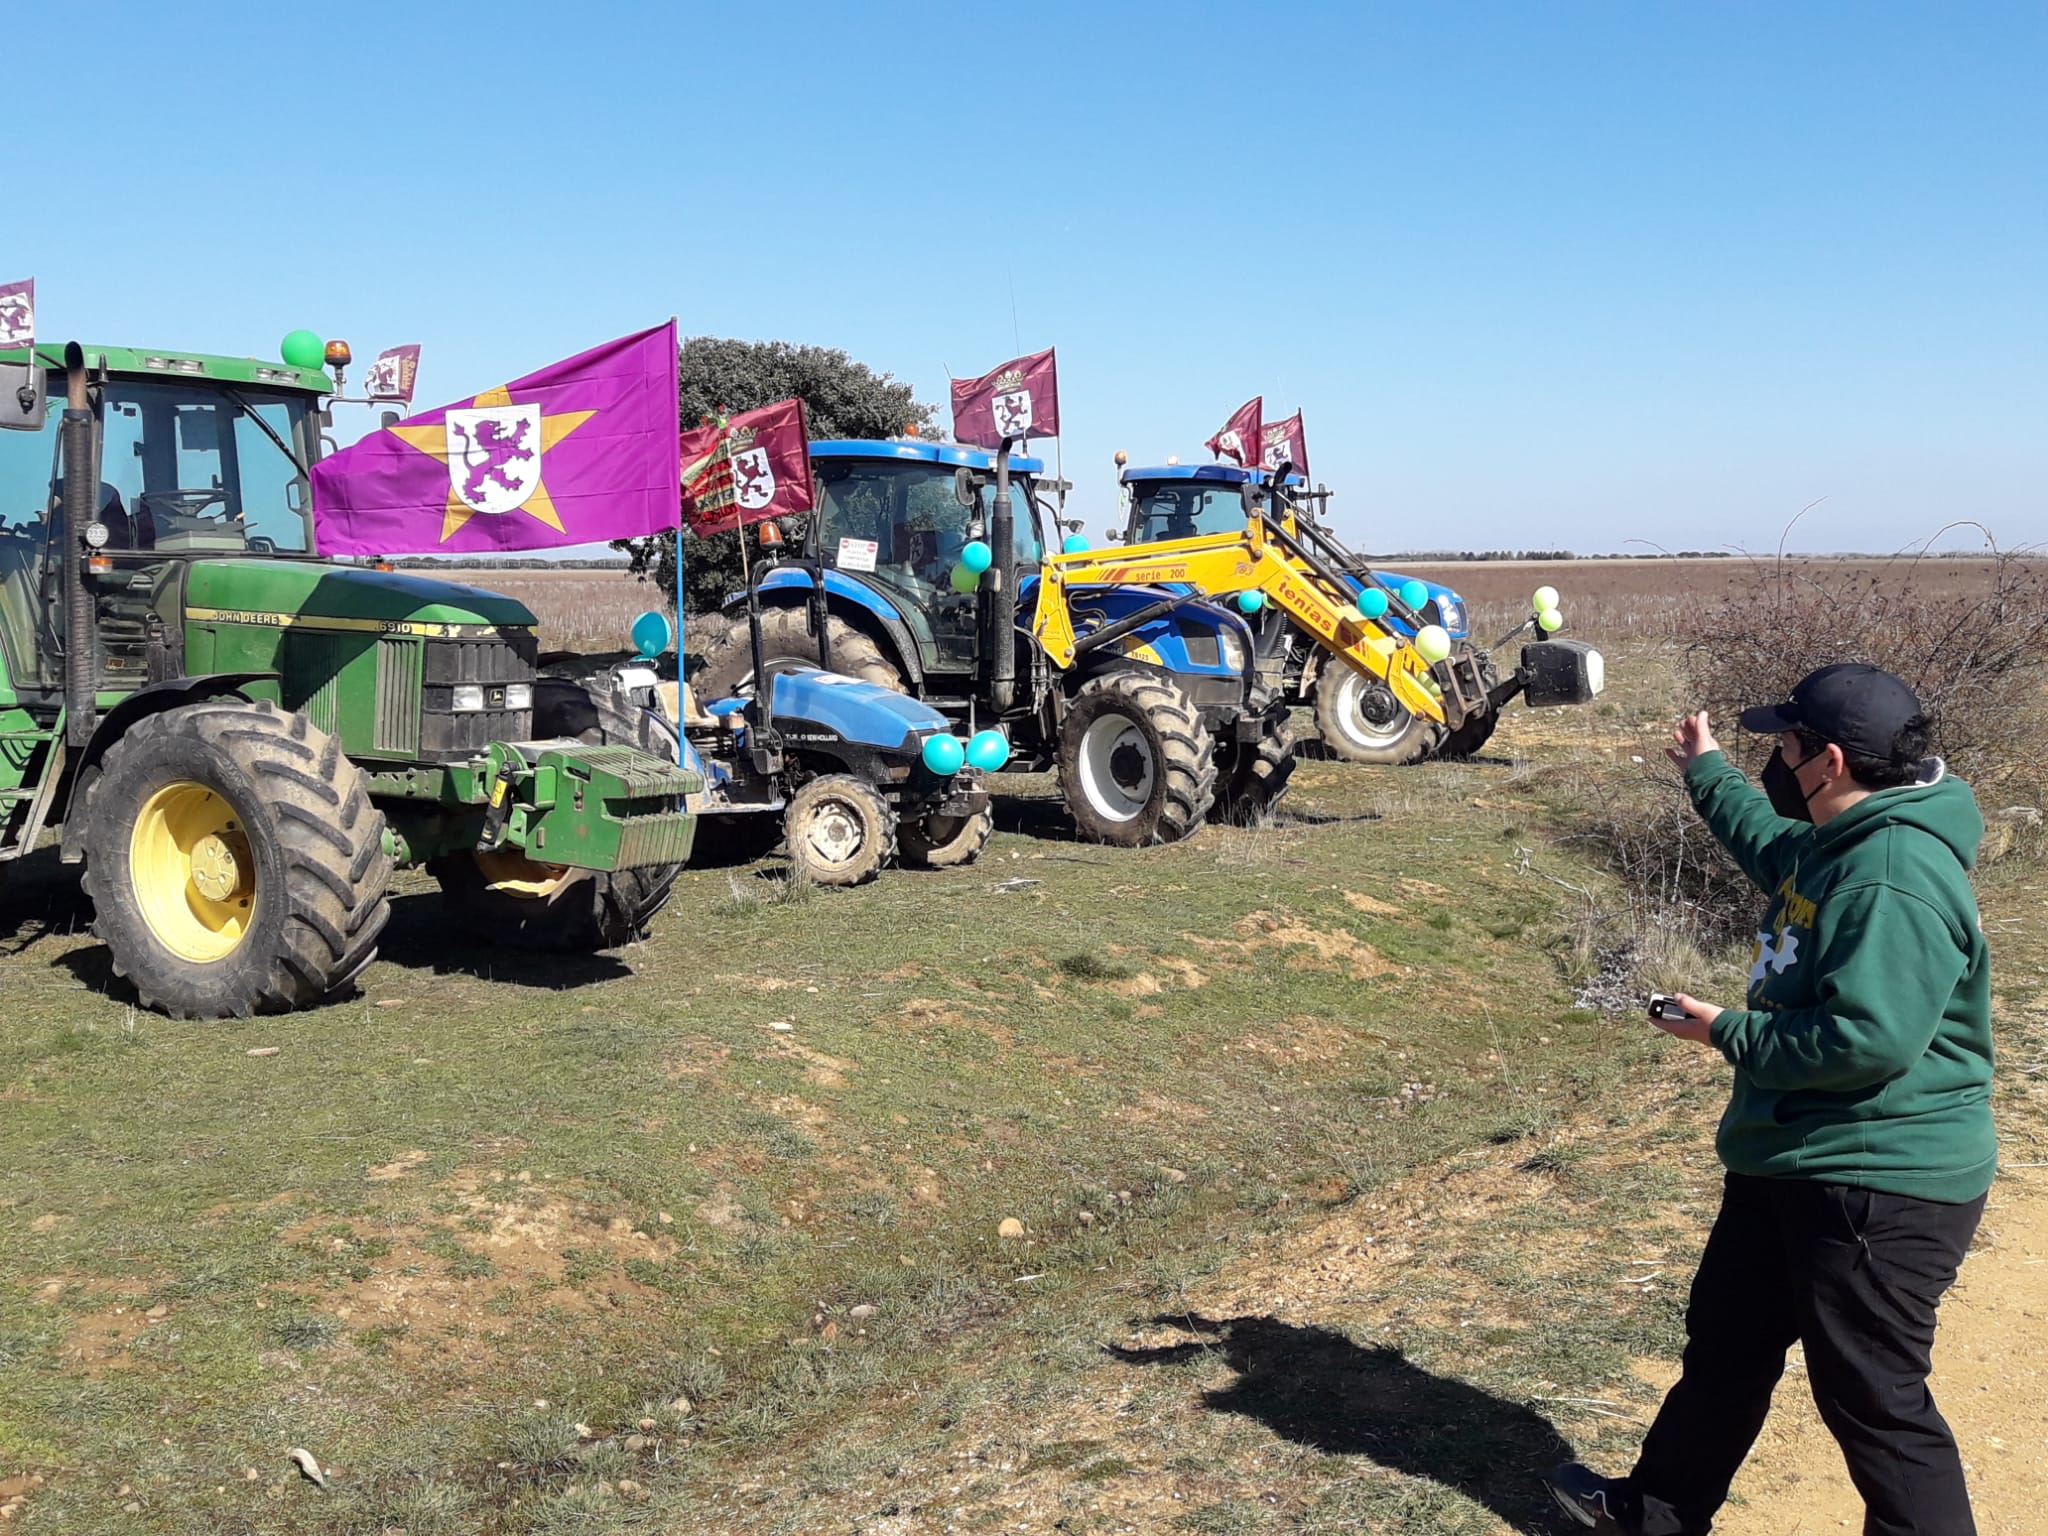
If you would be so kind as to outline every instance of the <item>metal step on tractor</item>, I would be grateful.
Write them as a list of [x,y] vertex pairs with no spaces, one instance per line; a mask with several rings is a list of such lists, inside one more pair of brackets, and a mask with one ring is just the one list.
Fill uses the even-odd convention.
[[[1604,687],[1604,660],[1598,651],[1581,641],[1548,639],[1559,623],[1554,590],[1539,589],[1532,617],[1487,648],[1474,639],[1468,605],[1452,587],[1373,567],[1332,533],[1311,510],[1327,491],[1308,492],[1293,474],[1217,464],[1130,467],[1117,455],[1126,514],[1120,556],[1139,565],[1185,563],[1188,539],[1270,546],[1305,582],[1255,589],[1211,557],[1194,566],[1199,578],[1180,585],[1210,597],[1227,597],[1230,582],[1259,594],[1253,620],[1267,682],[1291,703],[1312,710],[1324,750],[1346,762],[1397,765],[1435,758],[1469,758],[1491,739],[1505,706],[1521,693],[1541,707],[1589,703]],[[1299,593],[1317,584],[1356,609],[1368,627],[1410,645],[1434,626],[1426,645],[1448,647],[1431,669],[1440,707],[1433,710],[1366,666],[1344,665],[1344,648],[1331,645],[1320,620],[1300,612]],[[1522,649],[1519,664],[1503,677],[1494,654],[1525,632],[1540,636]]]
[[[799,557],[780,560],[759,578],[762,667],[821,666],[907,693],[975,732],[998,730],[1007,740],[1011,769],[1057,771],[1067,807],[1082,837],[1110,844],[1141,846],[1186,838],[1213,814],[1241,822],[1264,815],[1285,791],[1294,763],[1286,704],[1256,673],[1253,629],[1243,614],[1160,589],[1117,583],[1077,586],[1043,581],[1047,549],[1059,549],[1061,529],[1034,493],[1043,464],[1008,452],[911,439],[818,442],[810,446],[820,493]],[[758,666],[746,633],[738,626],[710,652],[694,682],[705,698],[751,693]],[[1056,656],[1036,639],[1051,604],[1070,643]]]
[[[631,710],[649,712],[670,749],[705,785],[688,803],[697,816],[699,852],[741,859],[759,857],[781,843],[796,874],[824,886],[852,886],[870,880],[892,861],[927,869],[966,866],[978,859],[993,830],[993,813],[981,774],[1002,767],[1009,749],[1000,731],[987,730],[963,741],[939,711],[890,687],[810,666],[763,667],[757,565],[753,565],[747,631],[756,676],[769,674],[772,688],[700,703],[689,686],[662,677],[671,633],[667,618],[651,611],[637,618],[631,634],[639,657],[602,670],[597,678]],[[780,538],[772,522],[759,531]]]
[[450,916],[482,940],[528,949],[597,950],[635,939],[667,897],[695,830],[683,799],[703,788],[639,713],[607,694],[536,674],[536,619],[523,605],[495,593],[316,556],[309,480],[332,387],[318,368],[166,350],[68,345],[0,353],[0,870],[60,827],[62,861],[82,865],[97,934],[144,1003],[178,1017],[242,1016],[306,1007],[346,987],[376,953],[394,868],[422,864],[438,879]]

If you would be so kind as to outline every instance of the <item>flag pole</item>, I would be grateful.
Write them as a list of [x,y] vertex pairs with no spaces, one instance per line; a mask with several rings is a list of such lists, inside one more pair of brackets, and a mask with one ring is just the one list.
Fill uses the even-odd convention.
[[[676,721],[678,740],[678,766],[684,766],[687,756],[687,749],[684,743],[684,720],[686,712],[683,703],[685,686],[684,639],[685,612],[684,607],[684,527],[681,502],[682,486],[678,482],[678,521],[674,536],[675,600],[676,615],[675,640],[677,676]],[[677,324],[677,318],[673,313],[670,318],[671,328]]]

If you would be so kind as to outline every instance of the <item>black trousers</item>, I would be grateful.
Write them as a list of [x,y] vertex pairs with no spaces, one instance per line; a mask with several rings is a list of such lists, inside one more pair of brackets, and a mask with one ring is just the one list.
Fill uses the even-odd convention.
[[1815,1181],[1731,1175],[1691,1291],[1682,1375],[1660,1408],[1627,1484],[1643,1500],[1643,1525],[1649,1536],[1704,1536],[1762,1426],[1790,1345],[1801,1340],[1815,1405],[1840,1446],[1866,1509],[1865,1536],[1971,1536],[1975,1529],[1956,1443],[1927,1386],[1938,1301],[1953,1282],[1981,1216],[1985,1199],[1952,1204]]

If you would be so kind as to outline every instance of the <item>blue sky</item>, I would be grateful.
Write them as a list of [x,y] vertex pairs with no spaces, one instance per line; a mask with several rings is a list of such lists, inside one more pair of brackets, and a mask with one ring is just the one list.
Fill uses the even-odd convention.
[[[1024,8],[503,4],[486,8],[115,4],[88,26],[64,8],[34,7],[12,24],[36,131],[17,148],[0,276],[36,275],[44,334],[268,355],[293,325],[349,338],[362,358],[401,340],[424,343],[420,404],[461,398],[597,341],[677,314],[686,332],[835,344],[943,402],[946,380],[1053,343],[1060,349],[1066,466],[1095,532],[1113,504],[1112,451],[1189,457],[1240,400],[1263,392],[1271,417],[1305,407],[1313,469],[1336,490],[1335,519],[1363,547],[1767,547],[1804,504],[1799,547],[1893,549],[1967,516],[2011,543],[2048,540],[2048,6],[1856,4],[1038,5]],[[76,85],[76,129],[61,128],[66,82]]]

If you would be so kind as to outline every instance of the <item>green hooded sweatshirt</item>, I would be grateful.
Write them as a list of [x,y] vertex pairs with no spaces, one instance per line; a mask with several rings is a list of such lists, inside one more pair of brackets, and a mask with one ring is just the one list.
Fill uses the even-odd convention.
[[1779,817],[1761,792],[1718,751],[1693,760],[1685,776],[1695,804],[1720,842],[1771,901],[1757,938],[1745,1009],[1722,1012],[1709,1037],[1736,1069],[1732,1096],[1716,1137],[1720,1159],[1735,1173],[1848,1184],[1940,1201],[1964,1202],[1987,1192],[1997,1152],[1989,1100],[1993,1063],[1988,952],[1968,874],[1985,827],[1971,790],[1931,759],[1919,782],[1874,793],[1820,827]]

